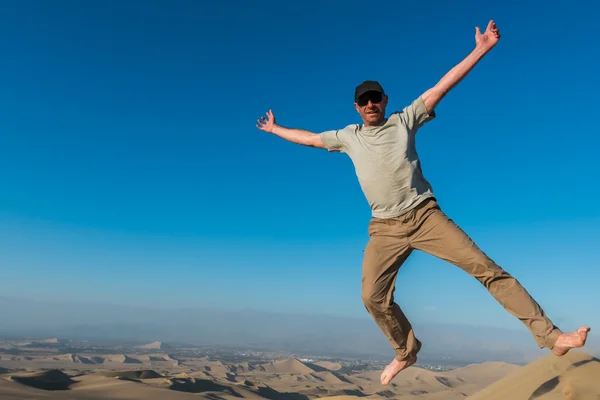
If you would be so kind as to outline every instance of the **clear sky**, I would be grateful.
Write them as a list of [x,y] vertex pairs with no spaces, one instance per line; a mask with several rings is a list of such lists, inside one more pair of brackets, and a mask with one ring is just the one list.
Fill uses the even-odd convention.
[[[570,330],[584,323],[599,326],[600,165],[598,155],[600,140],[597,116],[598,74],[597,5],[560,2],[419,2],[309,1],[305,2],[187,1],[62,1],[5,2],[0,17],[0,80],[0,293],[8,296],[174,307],[200,306],[368,316],[360,300],[361,263],[370,213],[347,156],[295,145],[256,129],[256,120],[272,107],[279,124],[320,132],[360,121],[353,107],[353,88],[364,79],[379,79],[391,98],[388,111],[402,108],[431,86],[473,49],[475,28],[494,18],[502,35],[499,45],[438,105],[437,118],[418,133],[418,149],[424,168],[442,207],[487,253],[521,281],[560,326]],[[453,266],[422,253],[414,253],[399,275],[396,298],[413,321],[471,322],[523,329],[477,282]]]

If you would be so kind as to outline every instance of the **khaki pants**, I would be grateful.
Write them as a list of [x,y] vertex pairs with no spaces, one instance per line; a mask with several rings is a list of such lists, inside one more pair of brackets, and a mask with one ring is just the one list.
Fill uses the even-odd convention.
[[449,218],[445,215],[433,198],[423,202],[413,210],[399,217],[386,219],[372,218],[368,228],[370,239],[365,249],[363,264],[362,299],[366,308],[392,345],[397,360],[408,360],[414,358],[421,348],[421,342],[416,338],[411,325],[399,306],[395,303],[393,294],[398,270],[413,250],[420,250],[456,265],[478,280],[501,305],[511,314],[523,322],[533,335],[540,348],[551,348],[562,332],[554,325],[537,303],[516,279],[500,267],[478,248],[474,242]]

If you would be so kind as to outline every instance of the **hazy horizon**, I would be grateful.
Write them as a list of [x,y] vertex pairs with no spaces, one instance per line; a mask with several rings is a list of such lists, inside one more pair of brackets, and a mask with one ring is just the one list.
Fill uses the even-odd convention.
[[[140,343],[157,341],[208,346],[221,346],[291,351],[342,357],[371,357],[387,359],[393,356],[388,344],[369,317],[353,317],[322,314],[282,313],[249,309],[221,310],[215,308],[155,307],[151,304],[146,307],[88,302],[40,301],[14,298],[0,297],[0,335],[21,335],[40,338],[55,337],[72,339],[121,340]],[[538,350],[527,329],[503,329],[486,326],[439,323],[415,323],[416,334],[423,340],[422,360],[433,360],[448,357],[461,362],[474,362],[491,360],[524,363],[546,353]],[[587,351],[593,354],[598,351],[598,342],[593,331]]]

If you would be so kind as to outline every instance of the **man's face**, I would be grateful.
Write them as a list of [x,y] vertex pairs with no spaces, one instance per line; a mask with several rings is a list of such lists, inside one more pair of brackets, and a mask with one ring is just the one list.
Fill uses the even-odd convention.
[[369,91],[360,96],[355,103],[355,107],[364,122],[365,126],[369,126],[376,125],[383,121],[385,114],[385,110],[387,103],[387,95],[383,95],[381,92],[373,91]]

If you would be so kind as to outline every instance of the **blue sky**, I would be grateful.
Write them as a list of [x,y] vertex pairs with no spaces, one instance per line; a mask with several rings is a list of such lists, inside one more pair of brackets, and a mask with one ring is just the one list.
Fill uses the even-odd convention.
[[[353,107],[353,88],[364,79],[378,79],[390,94],[389,110],[400,109],[431,86],[473,49],[475,28],[495,19],[503,39],[437,108],[438,118],[419,132],[418,149],[423,166],[443,209],[496,261],[516,276],[560,326],[570,330],[582,324],[599,325],[597,284],[600,274],[597,246],[600,242],[599,133],[595,116],[599,78],[593,67],[598,61],[594,5],[502,2],[421,3],[396,1],[372,3],[339,0],[324,2],[218,2],[168,1],[86,2],[6,2],[0,20],[1,79],[0,104],[0,293],[27,298],[156,305],[160,307],[204,306],[367,316],[360,299],[360,268],[370,211],[358,185],[350,160],[344,155],[294,145],[255,129],[256,120],[272,107],[280,124],[320,132],[360,121]],[[396,298],[413,321],[471,322],[523,329],[477,282],[453,266],[422,253],[415,253],[400,272]]]

